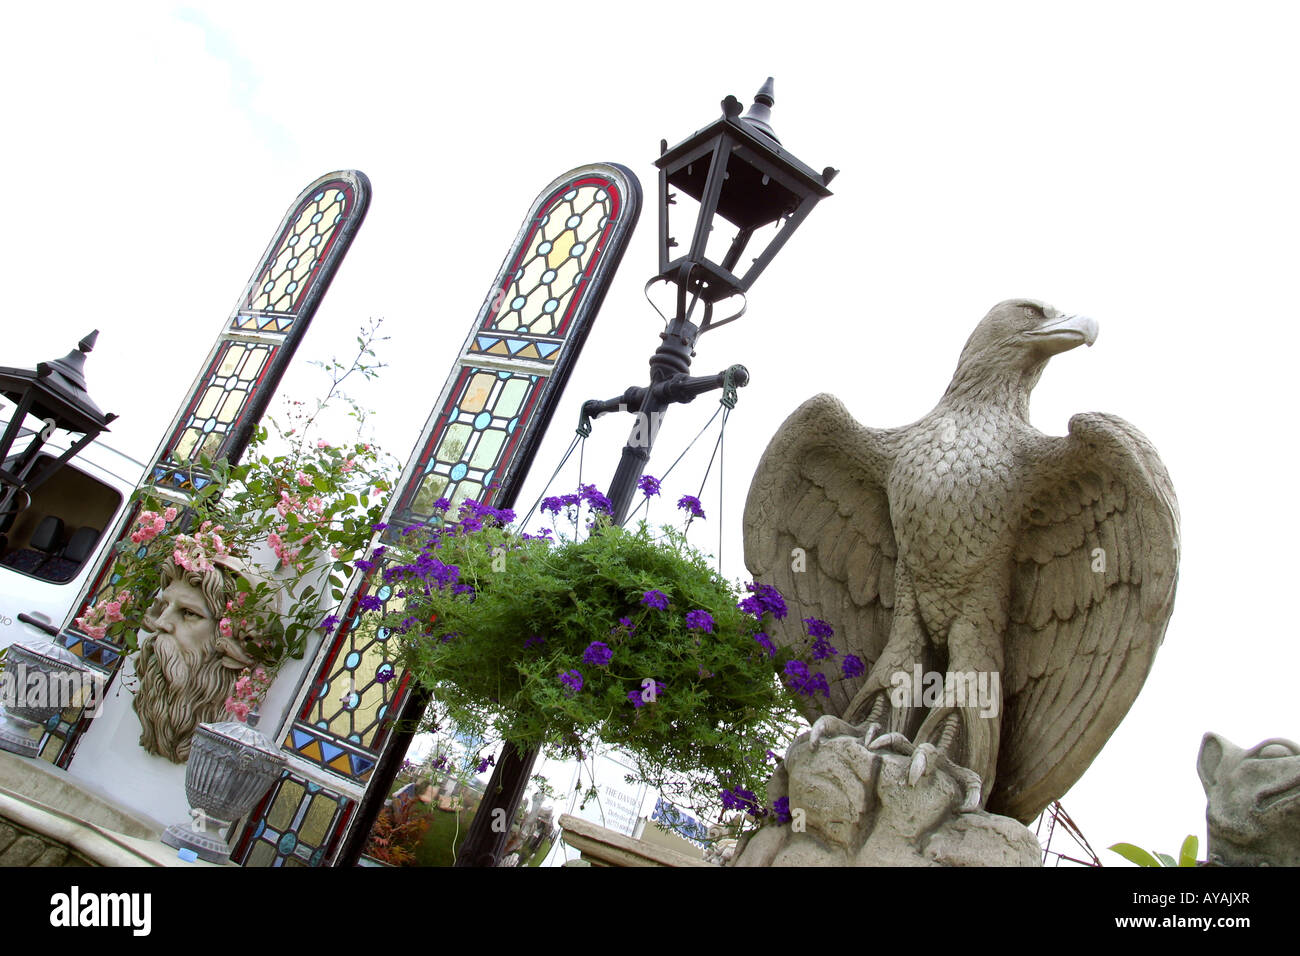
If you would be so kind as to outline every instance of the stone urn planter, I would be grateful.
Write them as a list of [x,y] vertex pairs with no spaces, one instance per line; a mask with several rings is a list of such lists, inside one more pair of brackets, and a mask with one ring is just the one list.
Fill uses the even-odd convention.
[[229,862],[228,837],[220,832],[245,814],[265,795],[286,762],[275,745],[252,727],[237,721],[199,724],[194,734],[186,769],[186,795],[191,807],[192,820],[167,827],[161,841],[172,847],[192,850],[203,860],[219,864]]
[[0,677],[0,748],[27,757],[37,757],[42,735],[39,730],[66,709],[96,703],[94,692],[98,676],[70,651],[50,641],[40,642],[17,642],[9,646],[5,655],[3,673]]

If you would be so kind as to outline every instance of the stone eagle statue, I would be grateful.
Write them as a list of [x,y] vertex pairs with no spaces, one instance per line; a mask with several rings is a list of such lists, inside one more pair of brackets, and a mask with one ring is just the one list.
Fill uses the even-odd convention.
[[[1146,678],[1171,614],[1178,570],[1179,516],[1171,481],[1155,450],[1135,428],[1111,414],[1074,415],[1066,438],[1043,435],[1029,423],[1029,396],[1051,356],[1095,340],[1096,323],[1027,299],[1000,302],[982,319],[962,351],[954,377],[936,408],[914,424],[894,429],[863,428],[834,397],[819,394],[793,413],[772,439],[757,468],[744,510],[745,560],[756,580],[774,585],[799,609],[770,628],[773,641],[801,650],[807,640],[799,618],[816,617],[835,626],[839,652],[858,656],[866,672],[845,678],[835,658],[821,663],[830,694],[804,699],[814,744],[828,734],[854,733],[875,749],[898,740],[914,761],[913,784],[939,752],[966,775],[965,811],[981,808],[1028,823],[1081,776],[1128,711]],[[984,675],[994,700],[921,701],[896,691],[924,672]]]

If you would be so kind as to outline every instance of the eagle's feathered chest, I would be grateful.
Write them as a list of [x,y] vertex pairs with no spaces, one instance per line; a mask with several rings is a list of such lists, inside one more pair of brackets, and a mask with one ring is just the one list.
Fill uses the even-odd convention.
[[1006,563],[1019,515],[1019,481],[1016,465],[1017,427],[1011,415],[994,409],[977,413],[957,411],[936,412],[906,430],[890,476],[887,495],[900,559],[915,576],[920,591],[928,586],[950,592],[964,590],[978,573]]

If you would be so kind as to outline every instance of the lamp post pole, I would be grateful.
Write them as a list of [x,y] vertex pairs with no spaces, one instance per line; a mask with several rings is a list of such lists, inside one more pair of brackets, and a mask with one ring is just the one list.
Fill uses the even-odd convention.
[[[593,418],[611,411],[633,411],[638,417],[609,487],[614,524],[621,525],[628,516],[638,480],[648,464],[658,423],[670,405],[688,402],[708,390],[745,386],[749,380],[748,372],[739,364],[713,376],[692,377],[688,374],[699,329],[684,316],[678,314],[661,335],[661,343],[650,360],[651,384],[646,387],[633,387],[609,401],[592,400],[584,403],[583,412]],[[516,810],[524,798],[537,756],[537,749],[519,749],[506,740],[482,800],[455,861],[458,867],[494,867],[502,856]]]
[[[734,389],[749,382],[746,368],[737,364],[713,376],[689,375],[697,339],[704,332],[740,317],[745,309],[714,323],[714,304],[744,294],[820,198],[831,195],[826,186],[836,172],[828,166],[820,176],[783,149],[770,124],[774,85],[769,77],[745,117],[735,97],[723,100],[723,116],[670,150],[661,143],[659,241],[660,274],[649,282],[665,281],[676,287],[676,310],[660,335],[661,341],[650,360],[650,385],[634,386],[610,400],[591,400],[583,404],[584,420],[615,411],[631,411],[638,417],[608,489],[615,524],[621,525],[629,514],[639,478],[646,473],[657,429],[671,404],[685,403],[710,390],[724,388],[724,401],[734,401]],[[502,855],[516,811],[526,791],[537,750],[520,750],[507,740],[457,858],[456,866],[495,866]],[[674,188],[699,201],[698,220],[691,225],[691,242],[682,256],[671,257],[678,243],[669,233],[669,207],[675,204]],[[706,249],[716,215],[735,226],[736,235],[719,263],[709,260]],[[738,268],[743,254],[759,228],[776,224],[776,231],[745,269]],[[691,320],[697,308],[703,309],[699,325]]]

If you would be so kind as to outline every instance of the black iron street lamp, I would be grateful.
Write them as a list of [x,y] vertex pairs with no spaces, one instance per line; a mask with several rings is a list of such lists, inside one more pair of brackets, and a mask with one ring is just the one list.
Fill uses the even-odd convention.
[[[118,416],[102,412],[88,394],[84,374],[85,355],[94,349],[98,334],[97,329],[81,340],[76,349],[61,358],[38,364],[34,370],[0,367],[0,394],[16,405],[0,441],[0,533],[6,530],[15,515],[26,507],[34,491],[99,435]],[[37,470],[38,454],[56,428],[80,434],[59,458]],[[15,440],[24,433],[30,436],[27,446],[10,458]],[[24,430],[23,425],[28,415],[41,420],[42,427],[37,430]]]
[[[766,79],[748,112],[741,116],[742,104],[732,95],[722,101],[723,116],[669,150],[662,140],[659,167],[659,243],[660,277],[678,284],[680,313],[683,293],[700,297],[707,305],[746,292],[820,199],[831,195],[827,187],[837,171],[827,166],[819,175],[782,147],[770,123],[774,99],[772,78]],[[672,234],[671,207],[678,204],[678,192],[698,202],[698,214],[691,226],[691,243],[677,256],[674,251],[683,247]],[[736,230],[721,259],[715,262],[708,254],[719,216]],[[742,270],[741,257],[763,228],[776,226],[767,243]],[[707,316],[702,327],[711,327]]]
[[[659,208],[659,272],[645,288],[664,281],[675,287],[676,308],[660,336],[661,342],[650,360],[650,385],[632,387],[613,399],[586,401],[582,410],[589,419],[613,411],[633,411],[641,422],[657,422],[671,404],[688,402],[706,391],[747,385],[749,373],[739,364],[710,377],[688,375],[699,335],[742,316],[743,305],[726,318],[714,322],[713,311],[716,304],[745,293],[821,198],[831,195],[827,185],[837,172],[828,167],[819,175],[782,147],[772,128],[773,80],[768,77],[748,112],[741,116],[742,104],[730,95],[722,102],[723,116],[671,149],[661,140]],[[507,741],[457,859],[457,866],[494,866],[501,856],[513,817],[529,782],[536,751],[520,751]],[[609,488],[614,523],[622,524],[627,517],[639,477],[645,473],[657,427],[634,427]],[[672,236],[672,206],[684,209],[683,196],[699,204],[687,247]],[[773,227],[765,245],[742,266],[742,258],[767,227]]]

